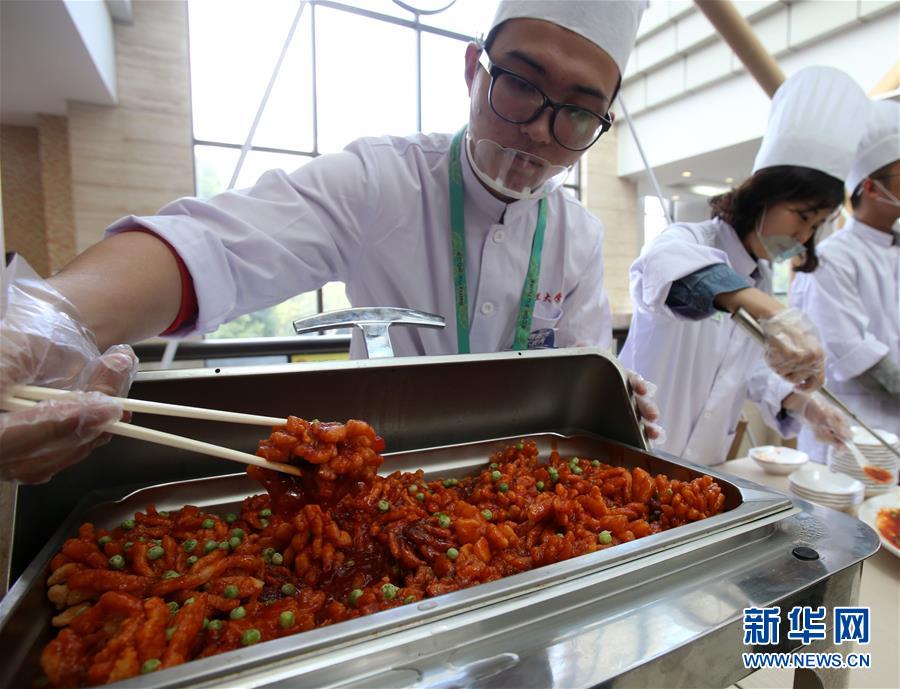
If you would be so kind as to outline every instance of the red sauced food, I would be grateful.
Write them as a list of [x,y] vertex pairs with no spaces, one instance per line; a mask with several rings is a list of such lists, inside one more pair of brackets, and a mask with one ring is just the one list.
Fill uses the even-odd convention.
[[366,422],[323,423],[292,417],[259,444],[258,456],[300,466],[300,478],[252,466],[246,471],[268,491],[245,499],[238,514],[212,514],[190,505],[174,511],[158,511],[152,505],[110,530],[86,522],[51,561],[47,595],[60,611],[52,623],[60,630],[44,649],[40,661],[46,679],[56,688],[99,685],[411,603],[616,545],[720,513],[725,499],[720,488],[709,475],[686,482],[633,469],[610,466],[590,457],[563,457],[554,452],[542,463],[534,441],[524,440],[494,454],[475,475],[426,481],[422,471],[378,475],[385,443]]

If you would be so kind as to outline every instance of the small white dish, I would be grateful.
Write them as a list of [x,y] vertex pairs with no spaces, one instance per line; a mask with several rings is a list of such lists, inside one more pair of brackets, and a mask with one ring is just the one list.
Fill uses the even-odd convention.
[[878,534],[885,549],[900,558],[900,547],[892,543],[878,530],[876,520],[880,510],[886,508],[900,509],[900,488],[895,488],[889,493],[868,499],[859,507],[858,518],[870,526]]
[[767,473],[777,475],[788,475],[809,461],[809,456],[804,452],[787,447],[767,445],[751,448],[747,454]]
[[849,476],[839,473],[835,473],[821,465],[807,465],[792,473],[789,477],[790,483],[806,493],[826,497],[845,497],[863,493],[865,488],[861,482]]
[[[878,439],[860,426],[851,426],[852,442],[857,445],[861,445],[876,446],[880,448],[884,447]],[[900,439],[895,433],[876,428],[874,430],[889,444],[896,446]]]

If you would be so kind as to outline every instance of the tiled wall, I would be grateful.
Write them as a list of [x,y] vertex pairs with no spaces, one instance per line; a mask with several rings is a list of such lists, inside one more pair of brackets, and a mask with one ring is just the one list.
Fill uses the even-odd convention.
[[37,272],[45,276],[49,274],[49,266],[44,218],[44,198],[41,178],[40,147],[38,128],[4,125],[0,129],[0,173],[2,177],[3,224],[6,251],[14,251],[23,255]]
[[106,225],[127,214],[153,214],[162,206],[178,197],[194,193],[187,34],[187,9],[183,2],[133,2],[133,24],[115,26],[119,103],[115,108],[71,102],[68,109],[77,249],[81,251],[101,238]]
[[586,185],[583,191],[583,201],[590,211],[600,218],[605,227],[604,250],[604,282],[614,314],[630,314],[632,309],[628,288],[628,268],[640,251],[639,239],[643,236],[642,228],[643,216],[640,212],[635,184],[621,179],[617,175],[618,129],[625,124],[618,123],[593,146],[582,160]]

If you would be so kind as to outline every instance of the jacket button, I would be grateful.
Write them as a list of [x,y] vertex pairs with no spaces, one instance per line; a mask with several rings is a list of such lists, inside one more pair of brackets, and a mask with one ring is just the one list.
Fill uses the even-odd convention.
[[484,302],[481,306],[481,311],[483,315],[489,315],[493,313],[495,308],[493,302]]

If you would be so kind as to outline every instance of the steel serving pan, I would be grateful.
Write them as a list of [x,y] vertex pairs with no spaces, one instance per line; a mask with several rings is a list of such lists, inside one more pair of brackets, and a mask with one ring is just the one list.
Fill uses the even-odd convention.
[[[549,588],[679,546],[697,539],[792,509],[790,501],[775,494],[744,488],[719,478],[726,501],[722,514],[605,550],[423,601],[406,609],[395,609],[292,636],[289,646],[294,657],[353,644],[376,635],[384,636],[522,596],[530,596]],[[0,640],[10,659],[0,676],[12,686],[29,684],[39,672],[38,660],[41,649],[53,636],[48,622],[55,613],[45,594],[48,563],[66,539],[76,535],[79,524],[88,521],[109,529],[152,503],[159,509],[175,510],[189,503],[218,514],[239,510],[243,498],[263,491],[245,473],[141,488],[117,501],[77,509],[51,539],[0,606]],[[702,472],[611,440],[587,436],[571,437],[550,433],[526,437],[535,441],[544,462],[554,448],[563,456],[575,455],[629,468],[639,466],[652,474],[664,473],[672,479],[689,480],[702,476]],[[484,466],[491,454],[522,438],[521,436],[388,454],[380,473],[424,469],[427,480],[473,474]],[[206,665],[250,668],[270,661],[270,641],[258,647],[243,649],[200,662]],[[194,672],[185,666],[141,679],[146,686],[169,686]]]

